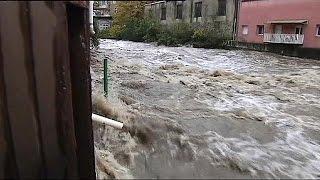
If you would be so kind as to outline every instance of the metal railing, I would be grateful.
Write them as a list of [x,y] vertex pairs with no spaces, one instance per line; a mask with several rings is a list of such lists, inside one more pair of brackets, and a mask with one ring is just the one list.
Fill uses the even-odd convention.
[[264,42],[273,43],[291,44],[303,44],[304,40],[304,35],[296,34],[275,34],[265,33],[264,36]]

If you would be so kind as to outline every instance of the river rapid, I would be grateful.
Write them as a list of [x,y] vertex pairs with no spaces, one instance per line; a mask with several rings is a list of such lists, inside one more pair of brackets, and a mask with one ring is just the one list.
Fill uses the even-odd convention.
[[[131,128],[130,133],[117,130],[95,123],[94,128],[97,177],[102,178],[320,178],[320,61],[295,58],[261,52],[237,50],[206,49],[186,47],[167,47],[127,41],[101,40],[99,49],[92,51],[91,73],[94,111],[101,114],[101,103],[109,101],[103,105],[111,107],[115,119],[122,121]],[[103,92],[103,59],[108,59],[109,73],[109,92],[107,101],[100,96]]]

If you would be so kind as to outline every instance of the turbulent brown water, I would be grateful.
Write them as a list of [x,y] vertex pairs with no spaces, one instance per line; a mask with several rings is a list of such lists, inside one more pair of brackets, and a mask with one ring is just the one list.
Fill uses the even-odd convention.
[[227,178],[320,178],[320,62],[311,60],[280,56],[272,54],[251,51],[204,49],[184,47],[167,47],[124,41],[102,40],[99,49],[93,52],[92,71],[93,100],[95,109],[99,114],[99,103],[106,101],[98,95],[103,93],[103,59],[107,57],[109,65],[109,87],[108,106],[113,117],[131,127],[130,133],[118,131],[99,124],[94,124],[95,144],[98,178]]

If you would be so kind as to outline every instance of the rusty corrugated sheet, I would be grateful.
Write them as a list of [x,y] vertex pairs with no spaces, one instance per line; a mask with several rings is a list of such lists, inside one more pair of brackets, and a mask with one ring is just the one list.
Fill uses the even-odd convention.
[[78,2],[67,3],[60,1],[36,1],[26,2],[13,1],[9,2],[0,2],[0,178],[95,178],[92,128],[91,121],[91,88],[89,68],[89,55],[88,12],[86,2]]

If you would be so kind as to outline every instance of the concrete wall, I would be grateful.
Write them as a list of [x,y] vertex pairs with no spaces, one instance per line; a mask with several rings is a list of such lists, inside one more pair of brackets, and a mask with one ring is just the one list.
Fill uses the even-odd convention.
[[[272,32],[270,25],[266,24],[268,21],[277,20],[308,20],[308,24],[304,25],[304,31],[305,37],[303,47],[312,48],[320,48],[320,37],[316,35],[316,28],[319,23],[320,25],[320,0],[262,0],[258,1],[254,1],[242,2],[240,8],[239,14],[238,35],[238,40],[242,42],[259,43],[263,43],[263,36],[256,34],[257,25],[261,25],[270,26],[267,28],[267,32]],[[249,25],[249,35],[243,35],[242,33],[242,25]],[[293,32],[294,28],[290,29],[288,25],[284,32]]]
[[229,45],[229,48],[235,48],[251,50],[274,53],[282,55],[297,57],[302,58],[308,58],[313,59],[320,60],[320,49],[318,48],[305,48],[298,45],[280,44],[270,44],[256,43],[236,42],[235,40],[234,44]]
[[[226,0],[226,16],[217,16],[218,8],[218,0],[186,0],[184,1],[160,1],[153,3],[146,4],[145,8],[145,12],[146,16],[150,15],[154,18],[158,20],[163,24],[170,25],[181,22],[196,24],[206,24],[216,22],[221,22],[226,23],[229,28],[230,26],[230,35],[233,35],[233,26],[235,18],[235,7],[237,0]],[[196,18],[194,17],[195,11],[195,3],[202,2],[202,17]],[[182,4],[182,19],[176,19],[176,9],[177,4]],[[162,4],[166,6],[166,20],[161,20],[161,8]]]

